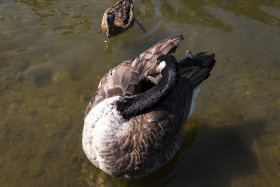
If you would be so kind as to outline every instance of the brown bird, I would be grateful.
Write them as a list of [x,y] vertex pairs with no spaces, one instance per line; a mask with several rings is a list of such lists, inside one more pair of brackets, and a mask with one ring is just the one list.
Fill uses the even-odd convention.
[[117,35],[121,33],[133,25],[134,21],[135,21],[133,0],[120,0],[114,5],[106,10],[103,16],[102,22],[101,27],[102,25],[102,29],[106,34],[109,39],[112,35]]
[[194,107],[194,98],[197,94],[200,84],[209,77],[210,73],[215,63],[215,55],[201,52],[194,56],[187,50],[186,57],[178,62],[171,54],[175,52],[178,45],[183,39],[183,36],[175,36],[160,41],[146,51],[134,58],[123,62],[103,76],[99,84],[97,91],[91,100],[85,112],[84,127],[82,137],[82,144],[84,152],[90,161],[97,167],[101,169],[108,174],[116,177],[129,178],[136,178],[144,176],[148,174],[167,163],[174,155],[179,148],[182,140],[183,128]]

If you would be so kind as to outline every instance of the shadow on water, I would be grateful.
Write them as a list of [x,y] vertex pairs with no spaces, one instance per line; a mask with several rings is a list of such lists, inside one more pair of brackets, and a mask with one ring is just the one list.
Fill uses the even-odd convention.
[[[248,130],[253,129],[259,133],[259,136],[264,133],[264,126],[263,122],[257,121],[249,123],[238,128],[229,127],[211,128],[205,124],[200,125],[196,139],[191,147],[188,135],[191,134],[185,134],[183,138],[183,143],[180,149],[173,159],[164,167],[147,177],[139,180],[128,182],[127,184],[145,185],[152,184],[160,186],[170,184],[174,185],[201,186],[225,186],[230,185],[232,180],[236,178],[246,176],[252,174],[258,167],[258,163],[255,154],[251,151],[250,147],[254,139],[247,140],[248,137],[244,133],[244,128]],[[196,130],[192,132],[196,134]]]
[[[182,172],[174,183],[185,184],[199,186],[225,186],[230,185],[232,180],[239,177],[246,176],[254,172],[258,167],[257,159],[253,152],[250,149],[250,145],[247,145],[243,139],[244,135],[237,130],[230,127],[225,127],[214,129],[202,124],[199,136],[202,138],[198,138],[196,144],[185,152],[185,158],[180,165],[177,172]],[[248,126],[255,125],[253,124]]]

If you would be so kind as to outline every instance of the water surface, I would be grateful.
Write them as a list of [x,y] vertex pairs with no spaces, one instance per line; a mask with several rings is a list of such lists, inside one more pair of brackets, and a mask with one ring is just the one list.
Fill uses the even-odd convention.
[[[135,0],[135,10],[137,17],[148,31],[144,34],[139,26],[135,25],[124,33],[105,42],[106,38],[100,26],[104,10],[117,1],[74,0],[70,1],[34,0],[0,0],[0,118],[0,182],[1,186],[142,186],[146,185],[171,186],[280,186],[280,179],[280,86],[280,61],[280,0],[222,0]],[[183,58],[186,49],[196,52],[205,51],[216,53],[217,62],[210,77],[201,87],[194,113],[185,126],[183,142],[179,151],[167,165],[148,176],[137,180],[116,179],[95,168],[87,159],[81,148],[81,138],[84,111],[99,82],[102,75],[121,62],[137,55],[161,39],[182,33],[185,38],[175,54],[177,58]]]

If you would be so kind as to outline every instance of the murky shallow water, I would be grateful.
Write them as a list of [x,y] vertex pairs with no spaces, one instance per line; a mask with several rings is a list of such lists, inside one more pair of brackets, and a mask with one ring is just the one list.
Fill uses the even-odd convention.
[[[75,186],[79,185],[128,186],[134,185],[193,186],[280,186],[280,116],[280,74],[279,55],[280,39],[280,0],[235,1],[201,0],[177,1],[165,0],[139,0],[135,2],[137,17],[147,29],[146,34],[136,25],[124,33],[105,42],[106,37],[101,31],[100,25],[103,12],[116,1],[103,1],[85,0],[81,1],[21,0],[10,1],[2,0],[0,4],[0,117],[0,169],[1,173],[0,182],[1,186],[16,186],[20,185],[31,186]],[[81,135],[83,124],[83,114],[89,100],[97,87],[100,77],[110,69],[125,60],[135,56],[148,48],[157,41],[166,37],[183,33],[185,37],[176,53],[176,57],[182,58],[186,48],[194,52],[207,51],[216,53],[217,63],[210,77],[202,86],[193,115],[185,127],[183,143],[179,151],[167,165],[150,175],[141,179],[128,181],[111,177],[94,167],[86,158],[81,147]]]

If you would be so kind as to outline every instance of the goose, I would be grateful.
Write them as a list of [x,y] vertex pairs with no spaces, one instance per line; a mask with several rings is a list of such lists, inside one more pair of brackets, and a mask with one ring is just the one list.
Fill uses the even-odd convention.
[[134,1],[132,0],[120,0],[114,5],[106,10],[103,16],[102,23],[101,25],[102,29],[106,34],[109,39],[111,36],[120,34],[131,26],[132,26],[135,20],[134,11]]
[[138,56],[129,60],[123,62],[103,76],[99,84],[97,91],[89,103],[85,111],[84,126],[82,134],[82,147],[87,157],[95,166],[111,176],[129,179],[141,177],[147,175],[168,162],[174,155],[179,148],[182,140],[183,130],[185,124],[193,109],[195,96],[200,84],[209,77],[210,73],[215,63],[215,55],[202,52],[195,55],[186,50],[186,58],[177,62],[176,58],[172,55],[182,40],[184,36],[176,36],[161,40],[153,46]]

